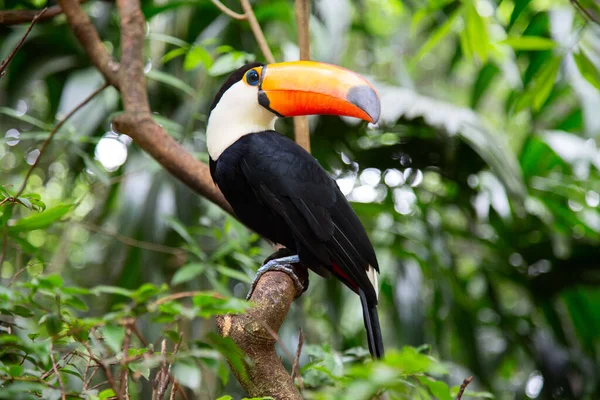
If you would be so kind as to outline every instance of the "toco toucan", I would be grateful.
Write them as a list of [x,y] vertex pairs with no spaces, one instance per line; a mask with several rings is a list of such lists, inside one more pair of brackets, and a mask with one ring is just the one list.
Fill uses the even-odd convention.
[[335,182],[308,152],[291,140],[274,131],[276,118],[316,114],[327,114],[356,117],[374,123],[380,118],[380,103],[378,94],[369,82],[355,73],[341,67],[315,62],[299,61],[270,64],[250,63],[235,71],[221,87],[211,106],[206,132],[211,175],[240,220],[262,236],[291,250],[296,256],[274,260],[266,264],[300,262],[322,276],[328,277],[331,273],[360,296],[370,352],[376,358],[382,358],[384,351],[377,311],[378,295],[377,279],[379,268],[374,250],[362,224]]

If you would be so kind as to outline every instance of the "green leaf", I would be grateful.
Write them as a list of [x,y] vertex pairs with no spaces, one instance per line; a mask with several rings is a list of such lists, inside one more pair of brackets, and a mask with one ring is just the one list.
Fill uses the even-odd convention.
[[55,313],[51,313],[47,315],[46,316],[45,321],[45,325],[49,335],[52,336],[56,336],[61,331],[62,327],[62,322],[59,316]]
[[551,39],[545,37],[533,36],[512,36],[514,37],[509,37],[499,43],[504,44],[509,46],[516,50],[529,51],[535,51],[550,50],[556,47],[556,43]]
[[435,398],[439,400],[452,400],[453,398],[451,394],[450,390],[445,382],[439,381],[426,376],[418,376],[417,378],[422,384],[427,386]]
[[9,227],[9,232],[25,232],[45,228],[59,220],[70,211],[73,205],[67,204],[57,206],[53,207],[43,212],[20,219],[14,225]]
[[489,45],[486,21],[479,15],[473,0],[466,5],[465,18],[465,27],[461,35],[461,42],[463,46],[463,51],[472,57],[476,55],[484,62],[487,60]]
[[227,53],[217,58],[210,68],[208,72],[210,76],[218,76],[229,73],[237,69],[242,66],[248,62],[254,61],[255,55],[243,52],[233,51],[234,52]]
[[108,324],[102,328],[103,335],[105,343],[116,353],[120,352],[125,336],[125,330],[123,326],[119,326],[111,324]]
[[4,227],[5,226],[12,215],[14,207],[9,204],[6,204],[1,207],[0,208],[0,227]]
[[38,278],[40,287],[43,287],[49,289],[53,289],[62,287],[64,285],[64,281],[63,280],[60,276],[56,274],[46,276]]
[[174,377],[179,381],[179,383],[193,390],[199,389],[201,385],[201,372],[200,368],[196,365],[185,363],[179,362],[175,362],[172,369]]
[[23,115],[17,111],[11,108],[4,107],[0,107],[0,113],[30,124],[39,128],[43,130],[49,130],[53,127],[37,119],[28,115]]
[[476,109],[481,99],[488,88],[493,79],[497,76],[500,70],[494,63],[488,62],[480,70],[473,86],[471,100],[471,108]]
[[212,67],[213,61],[212,57],[206,49],[200,46],[194,45],[187,53],[184,62],[184,69],[188,71],[193,70],[201,64],[207,70]]
[[232,396],[228,395],[225,395],[220,397],[216,400],[233,400]]
[[534,111],[538,111],[541,108],[548,98],[553,88],[559,71],[562,58],[556,55],[551,61],[544,65],[534,77],[532,82],[524,93],[517,101],[515,105],[515,112],[518,112],[530,106],[531,106]]
[[171,282],[172,285],[175,285],[190,281],[203,273],[206,267],[205,264],[196,263],[192,263],[185,266],[179,269],[174,275]]
[[196,93],[194,89],[182,80],[175,77],[169,74],[154,69],[145,74],[148,78],[165,84],[177,89],[191,96],[191,97],[195,97]]
[[139,362],[129,363],[128,366],[131,371],[138,373],[148,380],[149,380],[150,376],[150,367],[143,361]]
[[600,73],[590,59],[588,58],[583,49],[579,48],[579,52],[573,54],[574,59],[579,70],[583,77],[591,84],[600,91]]
[[413,67],[419,61],[428,53],[445,37],[450,33],[453,27],[458,16],[462,14],[464,8],[460,7],[449,16],[445,22],[441,25],[430,35],[428,39],[419,50],[411,63]]
[[134,294],[134,292],[130,290],[114,286],[110,286],[100,285],[92,289],[91,293],[98,295],[99,294],[115,294],[120,295],[126,297],[132,298]]
[[100,400],[105,400],[116,397],[116,394],[113,389],[106,389],[102,391],[101,391],[98,396]]
[[9,375],[13,377],[17,377],[22,376],[23,372],[23,367],[19,365],[12,365],[8,366],[8,371]]
[[185,48],[177,48],[168,52],[161,58],[161,62],[164,64],[168,63],[170,61],[175,58],[183,55],[187,53],[189,51]]

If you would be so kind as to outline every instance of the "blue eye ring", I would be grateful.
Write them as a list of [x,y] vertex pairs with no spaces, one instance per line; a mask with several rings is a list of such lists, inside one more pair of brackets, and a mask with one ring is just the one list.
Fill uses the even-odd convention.
[[246,80],[247,83],[252,86],[258,86],[260,79],[259,73],[256,70],[252,69],[247,72],[245,76]]

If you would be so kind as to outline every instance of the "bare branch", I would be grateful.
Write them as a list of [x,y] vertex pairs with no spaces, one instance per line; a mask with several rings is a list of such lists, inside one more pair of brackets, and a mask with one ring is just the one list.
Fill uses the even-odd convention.
[[122,349],[123,354],[121,362],[122,366],[121,365],[120,383],[119,387],[121,391],[121,394],[125,399],[129,399],[128,386],[128,375],[129,369],[127,364],[128,362],[128,355],[132,331],[131,327],[132,323],[131,321],[127,321],[124,325],[125,329],[125,336]]
[[464,380],[461,386],[457,395],[456,400],[461,400],[464,393],[468,385],[472,382],[473,378],[473,376],[470,376]]
[[47,147],[52,140],[54,136],[67,120],[69,120],[73,115],[87,104],[96,96],[109,86],[106,82],[105,84],[93,92],[85,99],[66,115],[62,120],[57,123],[41,146],[39,155],[35,161],[28,170],[24,180],[20,188],[14,197],[17,198],[22,194],[25,189],[28,180],[32,172],[38,164]]
[[[255,317],[259,315],[274,333],[278,331],[293,301],[298,294],[291,278],[285,272],[271,271],[262,275],[255,288],[250,299],[253,303],[252,307],[246,314],[217,316],[217,324],[220,334],[225,337],[230,337],[241,350],[249,361],[246,365],[247,379],[234,368],[232,370],[241,384],[251,397],[271,396],[275,398],[298,400],[302,398],[291,377],[284,367],[275,350],[276,341],[271,334]],[[307,281],[307,272],[305,268],[297,265],[293,265],[295,272],[303,281]]]
[[[309,29],[310,13],[310,7],[309,0],[295,0],[295,11],[298,34],[298,44],[300,52],[300,60],[310,60],[310,33]],[[307,116],[294,117],[295,142],[309,152],[310,152],[310,141],[309,122]]]
[[68,22],[72,30],[80,43],[84,48],[92,62],[110,84],[118,89],[120,85],[119,78],[119,72],[120,68],[119,63],[112,58],[103,44],[95,28],[85,13],[84,13],[78,0],[58,0],[66,16]]
[[249,0],[240,0],[242,7],[245,11],[245,15],[250,25],[250,27],[256,39],[258,44],[268,63],[275,63],[275,59],[273,55],[267,42],[263,32],[256,18]]
[[181,249],[160,244],[137,240],[130,237],[119,234],[119,233],[107,230],[99,226],[83,222],[79,222],[69,221],[69,223],[75,223],[90,231],[109,236],[126,245],[160,253],[171,254],[177,256],[183,256],[186,252]]
[[123,114],[113,119],[113,127],[119,132],[132,137],[134,141],[154,158],[168,171],[189,187],[234,216],[233,210],[212,179],[208,166],[195,158],[169,135],[163,128],[153,121],[150,115],[139,115]]
[[299,330],[299,335],[298,344],[296,352],[296,356],[293,364],[291,376],[293,380],[297,378],[297,381],[301,391],[304,391],[303,383],[301,375],[299,371],[299,366],[300,358],[304,341],[304,335],[301,327]]
[[[5,226],[2,230],[2,247],[0,255],[0,273],[2,270],[2,266],[5,260],[6,256],[8,241],[8,226]],[[10,287],[15,277],[15,276],[19,274],[17,272],[11,281],[10,281],[8,286]]]
[[31,31],[33,27],[40,18],[45,14],[48,9],[44,8],[41,12],[35,14],[28,28],[19,42],[9,55],[6,60],[3,61],[0,65],[0,79],[4,74],[6,68],[18,51],[25,41]]
[[88,357],[94,361],[104,372],[110,387],[115,393],[117,400],[123,400],[121,394],[116,385],[109,367],[105,365],[103,361],[94,356],[90,346],[88,342],[81,342],[86,349],[88,353]]
[[212,3],[222,12],[230,17],[234,19],[241,20],[246,20],[247,16],[244,14],[242,14],[235,12],[226,6],[218,0],[211,0]]
[[600,16],[596,15],[590,10],[586,8],[577,0],[570,0],[574,7],[587,17],[588,19],[596,24],[600,25]]
[[66,395],[63,383],[54,357],[54,352],[53,345],[51,342],[50,347],[50,352],[49,350],[52,367],[52,368],[57,378],[58,385],[60,389],[61,393],[61,398],[62,400],[66,400]]
[[[0,24],[5,26],[14,25],[31,22],[31,20],[41,11],[37,10],[0,10]],[[55,6],[48,7],[46,12],[42,15],[39,15],[38,22],[46,21],[53,18],[63,13],[62,9],[60,5],[53,5]],[[82,2],[86,0],[78,0]]]

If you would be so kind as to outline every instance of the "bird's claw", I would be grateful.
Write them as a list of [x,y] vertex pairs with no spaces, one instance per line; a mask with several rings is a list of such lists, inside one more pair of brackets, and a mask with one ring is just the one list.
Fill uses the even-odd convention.
[[294,269],[292,265],[300,263],[298,255],[294,255],[270,260],[258,269],[256,275],[251,284],[250,289],[246,298],[248,300],[250,299],[262,275],[267,272],[272,271],[277,271],[286,273],[292,280],[296,289],[296,292],[300,294],[304,292],[308,285],[304,285]]

